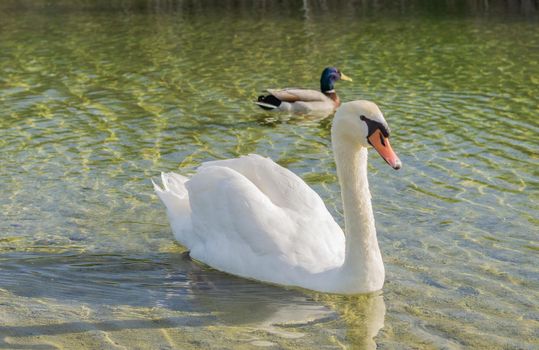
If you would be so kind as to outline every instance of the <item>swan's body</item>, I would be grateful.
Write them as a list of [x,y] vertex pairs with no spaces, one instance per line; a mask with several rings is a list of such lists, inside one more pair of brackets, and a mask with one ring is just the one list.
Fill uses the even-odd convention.
[[[173,173],[162,174],[163,189],[154,184],[157,193],[166,206],[173,232],[177,240],[188,248],[192,257],[217,269],[236,275],[279,284],[295,286],[326,292],[347,293],[369,292],[381,289],[384,281],[384,268],[377,240],[367,178],[367,136],[392,167],[399,168],[401,163],[391,149],[387,137],[384,144],[390,151],[380,151],[375,140],[388,128],[381,113],[374,103],[365,100],[343,104],[336,114],[332,129],[332,139],[339,179],[341,184],[347,237],[329,213],[320,197],[296,175],[267,158],[256,155],[204,163],[190,179]],[[385,130],[371,130],[373,125]],[[360,116],[367,116],[365,122]],[[360,139],[363,133],[366,141]]]
[[267,89],[268,95],[261,95],[255,103],[265,110],[274,110],[298,113],[309,113],[313,112],[327,114],[333,113],[340,104],[340,100],[335,90],[334,85],[337,80],[346,80],[351,81],[351,79],[342,73],[336,67],[328,67],[322,72],[320,82],[320,91],[305,89],[294,88],[276,89]]

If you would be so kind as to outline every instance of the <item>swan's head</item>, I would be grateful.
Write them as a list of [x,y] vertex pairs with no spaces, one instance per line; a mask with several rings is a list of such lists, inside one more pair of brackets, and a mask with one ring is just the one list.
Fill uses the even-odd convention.
[[390,131],[389,127],[382,113],[376,104],[369,101],[362,100],[344,103],[338,108],[333,121],[332,132],[335,138],[343,141],[348,145],[359,145],[363,147],[373,146],[387,163],[392,167],[397,170],[402,167],[402,163],[392,148],[389,141]]
[[341,80],[352,81],[352,79],[347,76],[338,69],[334,67],[327,67],[322,72],[320,81],[321,87],[321,91],[324,92],[334,90],[334,85],[336,81]]

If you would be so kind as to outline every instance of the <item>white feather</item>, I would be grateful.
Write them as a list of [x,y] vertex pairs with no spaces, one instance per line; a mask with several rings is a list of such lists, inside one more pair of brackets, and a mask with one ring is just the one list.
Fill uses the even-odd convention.
[[[297,286],[327,292],[354,293],[376,291],[383,285],[384,269],[376,237],[367,178],[367,149],[358,140],[366,144],[367,128],[358,116],[363,114],[382,113],[367,100],[344,104],[335,116],[332,138],[343,194],[346,224],[349,231],[346,240],[342,230],[331,216],[318,194],[296,175],[267,158],[255,155],[203,163],[190,179],[173,173],[162,173],[163,188],[154,183],[155,190],[166,207],[175,238],[189,249],[192,257],[222,271],[267,282]],[[346,136],[354,131],[355,137]]]

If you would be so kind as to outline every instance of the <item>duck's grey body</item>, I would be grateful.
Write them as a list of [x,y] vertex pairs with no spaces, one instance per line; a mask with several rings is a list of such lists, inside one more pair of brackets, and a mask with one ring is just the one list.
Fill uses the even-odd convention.
[[267,92],[281,102],[277,105],[275,105],[277,101],[273,101],[275,104],[265,103],[261,101],[257,102],[258,105],[266,109],[300,113],[317,112],[325,112],[332,113],[340,104],[340,100],[334,92],[324,93],[314,90],[291,88],[287,89],[268,89]]
[[262,108],[268,110],[275,110],[299,113],[319,112],[326,113],[331,113],[338,108],[340,104],[340,100],[334,89],[334,83],[339,80],[347,80],[351,81],[351,79],[343,74],[337,68],[329,67],[322,72],[321,80],[321,91],[306,89],[293,88],[279,89],[267,89],[268,95],[259,96],[256,104]]

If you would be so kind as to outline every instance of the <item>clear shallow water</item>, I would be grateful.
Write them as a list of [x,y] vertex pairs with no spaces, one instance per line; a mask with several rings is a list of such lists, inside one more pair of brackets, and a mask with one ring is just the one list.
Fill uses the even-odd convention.
[[[331,3],[326,10],[317,3],[285,2],[278,5],[182,2],[62,3],[52,6],[38,1],[19,4],[7,2],[0,5],[0,176],[0,348],[337,348],[471,348],[531,349],[539,346],[538,189],[539,115],[539,29],[535,12],[524,8],[501,9],[495,1],[488,9],[469,6],[435,7],[413,2],[401,7],[383,3],[381,7]],[[396,173],[371,151],[369,173],[379,239],[388,275],[383,292],[365,296],[343,297],[275,287],[232,277],[188,261],[172,238],[164,210],[153,193],[149,179],[164,170],[190,173],[202,161],[256,152],[271,157],[300,175],[319,192],[341,223],[339,194],[329,144],[330,119],[266,115],[250,103],[263,88],[297,85],[317,88],[320,70],[331,63],[338,66],[355,81],[336,86],[343,100],[367,98],[379,103],[392,129],[392,143],[405,165]]]

